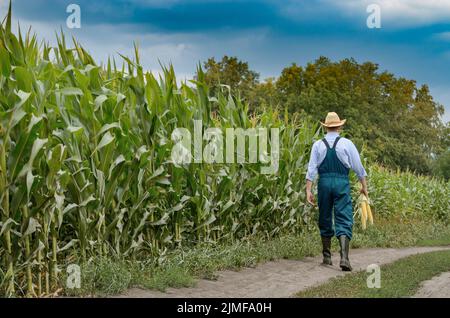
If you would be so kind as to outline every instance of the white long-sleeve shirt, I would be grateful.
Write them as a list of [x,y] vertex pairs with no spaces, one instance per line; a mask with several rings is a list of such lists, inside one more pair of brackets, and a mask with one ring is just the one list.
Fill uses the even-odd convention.
[[[361,178],[368,176],[362,164],[358,150],[353,143],[348,139],[341,137],[336,146],[336,154],[341,163],[346,167],[353,170],[360,180]],[[306,177],[307,180],[314,181],[314,180],[318,173],[318,168],[325,158],[327,152],[327,148],[325,144],[322,140],[318,140],[313,145],[312,149]],[[340,134],[336,132],[328,132],[325,137],[330,147],[333,147],[335,140]]]

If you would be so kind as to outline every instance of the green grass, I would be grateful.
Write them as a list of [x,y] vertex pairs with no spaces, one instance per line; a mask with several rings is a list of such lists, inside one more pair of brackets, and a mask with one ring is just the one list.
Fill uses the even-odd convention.
[[[227,269],[237,270],[244,267],[253,267],[259,263],[277,259],[301,259],[307,256],[319,255],[321,247],[318,230],[314,228],[295,235],[287,234],[267,240],[259,237],[227,244],[202,243],[195,247],[180,247],[158,258],[142,260],[100,259],[94,259],[82,266],[82,285],[80,290],[65,290],[66,295],[81,296],[103,296],[121,293],[131,287],[139,287],[164,291],[167,287],[185,287],[194,286],[197,278],[215,279],[217,271]],[[365,247],[400,247],[420,245],[425,246],[450,245],[450,227],[442,224],[429,224],[422,222],[399,223],[391,222],[384,222],[380,220],[378,224],[365,231],[355,227],[354,240],[352,240],[352,248]],[[338,249],[337,240],[333,241],[334,250]]]
[[297,297],[352,298],[396,298],[413,296],[420,287],[421,282],[430,279],[442,272],[450,271],[450,251],[438,251],[410,256],[397,261],[393,263],[381,266],[381,288],[368,288],[366,280],[369,274],[363,271],[341,277],[335,278],[324,284],[298,293]]
[[352,248],[374,247],[393,247],[391,248],[410,246],[431,246],[450,245],[450,226],[433,220],[428,221],[417,219],[398,219],[391,218],[387,219],[381,219],[375,220],[375,225],[369,227],[364,231],[357,227],[354,229],[354,233],[351,245]]
[[111,295],[119,294],[134,286],[162,290],[168,287],[182,287],[193,286],[194,282],[193,276],[187,273],[185,267],[180,267],[168,266],[163,269],[147,266],[142,262],[119,260],[114,260],[102,258],[97,258],[82,266],[82,274],[81,289],[66,289],[65,294],[71,296],[85,296],[101,297]]
[[434,239],[427,239],[419,240],[417,244],[415,245],[420,246],[441,246],[450,245],[450,238],[449,236],[443,237],[445,236],[441,236]]

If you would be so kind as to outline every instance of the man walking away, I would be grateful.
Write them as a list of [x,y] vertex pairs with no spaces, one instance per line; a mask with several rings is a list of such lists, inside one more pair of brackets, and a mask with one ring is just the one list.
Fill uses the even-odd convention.
[[[349,174],[350,168],[356,173],[362,186],[361,193],[368,195],[366,179],[367,174],[361,162],[360,155],[354,144],[349,140],[338,135],[346,120],[341,120],[335,112],[329,112],[327,116],[325,122],[321,123],[327,131],[326,137],[314,143],[311,154],[306,179],[306,195],[308,203],[315,205],[315,200],[311,190],[315,177],[319,174],[318,189],[319,225],[323,248],[323,264],[332,266],[331,253],[331,240],[334,235],[338,238],[340,245],[340,266],[343,271],[352,271],[349,259],[349,243],[352,238],[353,213],[350,189]],[[334,229],[333,226],[333,215],[334,217]]]

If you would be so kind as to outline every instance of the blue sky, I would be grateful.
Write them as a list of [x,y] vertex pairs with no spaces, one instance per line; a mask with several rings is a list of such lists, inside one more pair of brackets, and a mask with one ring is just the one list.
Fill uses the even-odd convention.
[[[334,60],[351,57],[362,63],[368,60],[379,64],[381,70],[388,70],[399,76],[415,79],[419,84],[428,84],[435,99],[446,107],[445,121],[450,120],[450,0],[227,0],[32,0],[13,0],[14,17],[24,27],[31,25],[40,37],[53,42],[55,33],[61,26],[66,33],[76,36],[97,59],[102,60],[119,52],[131,55],[133,40],[140,44],[143,65],[148,69],[155,72],[159,70],[159,61],[173,64],[180,79],[191,78],[198,62],[213,56],[218,59],[226,54],[236,56],[249,62],[250,67],[261,74],[261,79],[279,75],[282,69],[294,62],[303,65],[323,54]],[[81,7],[81,29],[71,29],[66,27],[66,8],[71,2]],[[381,29],[368,29],[366,23],[368,15],[366,8],[371,3],[377,3],[381,9]],[[0,0],[0,9],[4,12],[8,0]]]

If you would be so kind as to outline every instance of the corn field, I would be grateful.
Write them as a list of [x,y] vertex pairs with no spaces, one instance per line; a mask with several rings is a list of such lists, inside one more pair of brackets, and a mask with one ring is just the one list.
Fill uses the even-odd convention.
[[394,171],[373,164],[369,169],[368,173],[370,176],[370,193],[371,202],[375,205],[377,213],[385,217],[416,218],[439,220],[446,223],[450,223],[450,182],[445,182],[439,179],[425,176],[419,176],[407,171],[402,172],[398,170]]
[[[304,205],[304,191],[305,165],[311,144],[318,133],[318,126],[281,116],[274,110],[259,116],[249,116],[245,105],[237,98],[223,93],[211,99],[204,83],[202,69],[198,69],[198,80],[189,85],[185,83],[178,85],[172,67],[164,68],[159,80],[142,69],[137,48],[133,60],[124,56],[120,69],[113,60],[100,67],[81,45],[73,40],[73,48],[68,48],[63,33],[58,38],[56,47],[37,43],[36,35],[11,34],[11,18],[10,14],[1,29],[0,51],[1,77],[0,201],[1,205],[1,289],[3,294],[37,296],[49,293],[57,287],[61,261],[72,254],[82,262],[93,256],[112,256],[132,258],[157,254],[176,245],[207,241],[232,240],[255,234],[272,236],[283,230],[297,231],[308,218]],[[277,175],[261,175],[260,164],[196,164],[177,167],[169,161],[173,144],[171,134],[175,127],[191,127],[194,119],[202,120],[205,127],[275,127],[280,129],[280,166]]]
[[[73,39],[70,49],[63,34],[58,35],[56,47],[38,43],[35,34],[11,33],[11,12],[0,29],[0,204],[1,210],[0,237],[0,295],[39,296],[50,294],[60,286],[62,266],[69,259],[74,262],[84,262],[95,256],[118,257],[133,259],[155,256],[177,245],[240,239],[252,235],[274,236],[281,232],[297,232],[312,222],[313,216],[305,205],[304,182],[311,144],[319,137],[320,130],[317,124],[272,110],[256,115],[248,114],[247,105],[226,91],[211,98],[199,66],[195,82],[178,84],[172,67],[164,67],[159,78],[142,69],[137,46],[133,58],[123,56],[119,67],[114,59],[99,66],[83,47]],[[170,135],[177,126],[192,129],[193,120],[202,120],[204,127],[279,128],[280,143],[279,168],[277,174],[261,175],[259,163],[209,164],[204,163],[176,166],[169,160],[174,143]],[[433,188],[446,187],[441,202],[430,202],[449,216],[448,185],[435,181]],[[372,197],[376,210],[385,204],[383,196]],[[426,192],[420,200],[429,202],[434,193]],[[386,212],[397,212],[389,207]],[[409,179],[400,181],[408,185]]]

